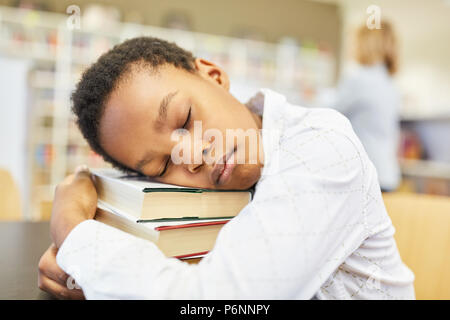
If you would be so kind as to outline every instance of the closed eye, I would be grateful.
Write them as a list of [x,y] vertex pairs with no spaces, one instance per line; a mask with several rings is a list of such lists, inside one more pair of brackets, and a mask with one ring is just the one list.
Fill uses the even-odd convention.
[[186,127],[189,123],[191,117],[191,113],[192,107],[190,107],[189,110],[187,118],[185,122],[182,127],[184,130]]
[[[188,113],[187,118],[182,127],[182,129],[186,129],[187,125],[188,125],[191,118],[191,115],[192,105],[189,109]],[[167,158],[163,171],[158,175],[158,177],[162,177],[165,173],[166,172],[169,165],[170,159],[170,157]]]
[[162,177],[165,173],[166,172],[169,165],[170,157],[168,157],[165,164],[163,171],[158,175],[158,177]]

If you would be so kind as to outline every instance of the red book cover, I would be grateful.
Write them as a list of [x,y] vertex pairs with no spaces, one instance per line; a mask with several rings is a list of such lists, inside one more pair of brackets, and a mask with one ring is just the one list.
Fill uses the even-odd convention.
[[180,259],[184,259],[197,256],[201,256],[205,255],[210,251],[203,251],[205,252],[201,252],[189,254],[183,255],[175,256],[175,258]]
[[199,227],[204,226],[215,225],[226,224],[226,223],[231,220],[222,220],[218,221],[214,221],[199,223],[193,223],[177,225],[169,226],[164,226],[156,227],[155,230],[160,231],[176,229],[185,228]]

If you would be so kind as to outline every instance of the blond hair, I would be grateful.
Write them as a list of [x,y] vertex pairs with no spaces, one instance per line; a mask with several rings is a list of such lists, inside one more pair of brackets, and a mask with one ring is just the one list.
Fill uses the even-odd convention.
[[397,40],[392,26],[389,22],[383,21],[380,25],[381,28],[377,29],[369,29],[365,24],[357,29],[355,40],[355,57],[358,62],[363,65],[372,65],[378,63],[384,63],[391,75],[395,74],[398,68],[398,59]]

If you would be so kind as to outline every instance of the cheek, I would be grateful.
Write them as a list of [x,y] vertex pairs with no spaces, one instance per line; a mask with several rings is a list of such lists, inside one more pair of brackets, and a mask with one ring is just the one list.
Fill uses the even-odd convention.
[[229,182],[233,184],[228,187],[230,188],[237,189],[247,189],[253,186],[259,179],[261,175],[261,171],[260,166],[256,165],[243,164],[236,166],[232,181]]
[[193,175],[188,173],[185,168],[180,165],[172,165],[169,171],[164,177],[160,178],[156,178],[155,181],[163,183],[178,185],[190,187],[203,188],[210,188],[209,184],[209,180],[207,179],[206,175],[202,174],[197,174]]

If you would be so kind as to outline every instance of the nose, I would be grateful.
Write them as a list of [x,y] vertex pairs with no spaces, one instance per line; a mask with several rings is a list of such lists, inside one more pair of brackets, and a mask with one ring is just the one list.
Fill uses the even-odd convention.
[[[187,170],[191,173],[195,173],[199,171],[201,167],[205,165],[205,159],[209,152],[211,148],[211,143],[204,140],[202,146],[200,150],[194,150],[194,155],[193,159],[194,159],[193,163],[191,163],[187,164]],[[195,156],[197,152],[202,152],[198,154],[196,158]]]

